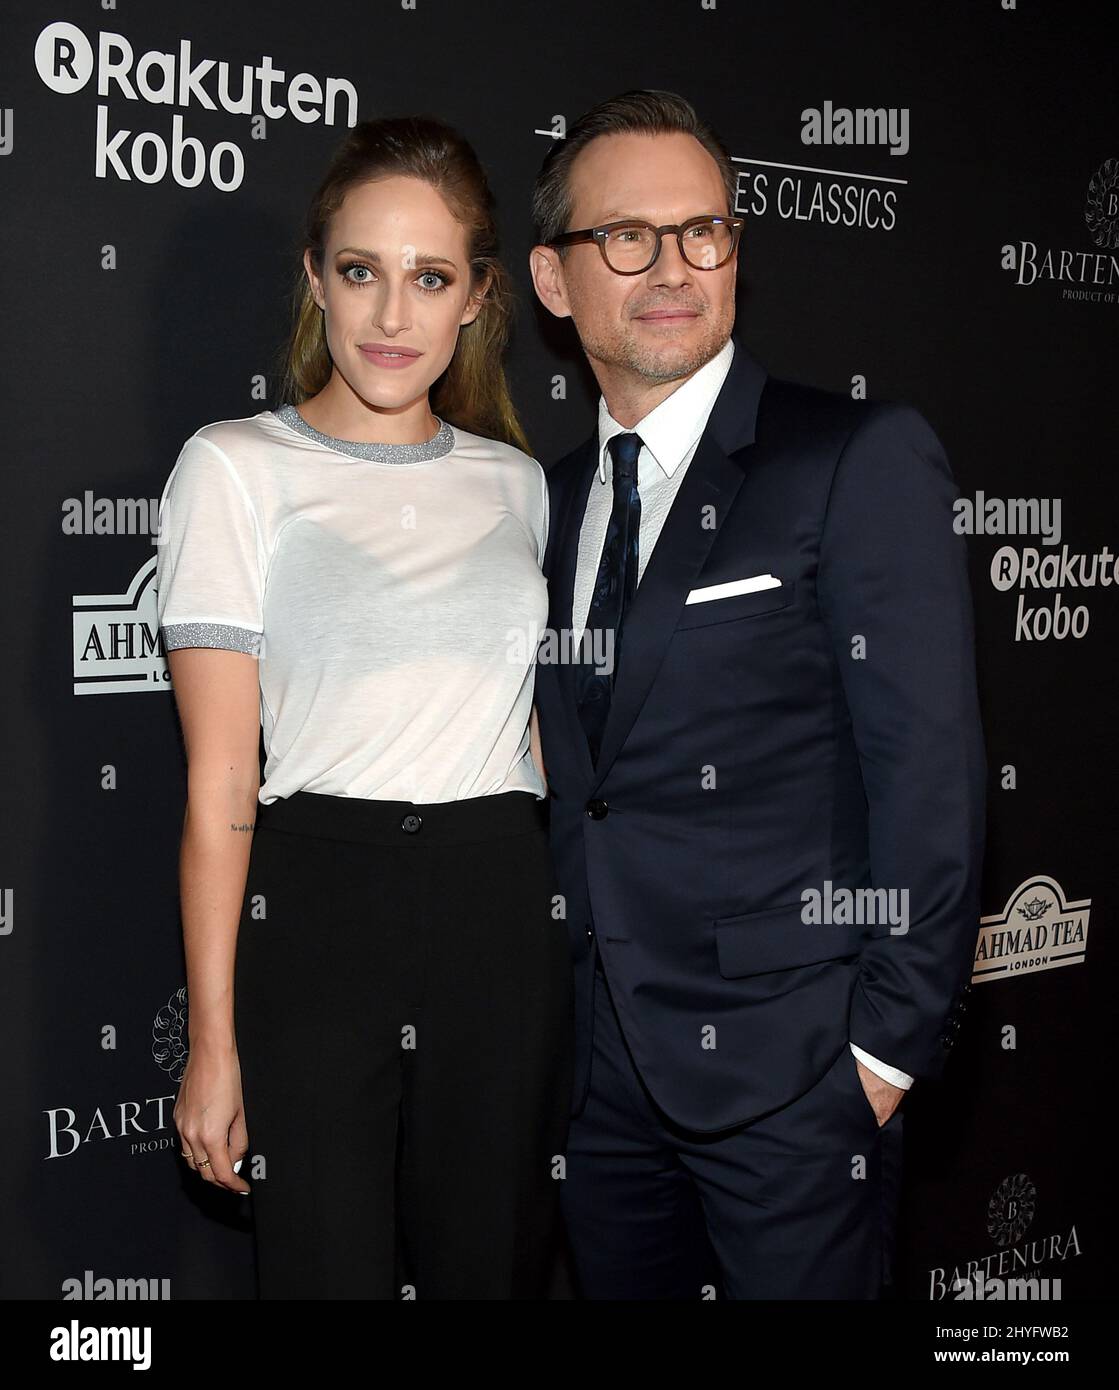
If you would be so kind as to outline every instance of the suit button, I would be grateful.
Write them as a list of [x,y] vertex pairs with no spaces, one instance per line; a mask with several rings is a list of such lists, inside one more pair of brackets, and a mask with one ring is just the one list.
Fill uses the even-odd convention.
[[422,819],[418,814],[410,813],[404,816],[401,821],[401,826],[404,831],[410,834],[415,834],[421,829],[422,823]]
[[972,987],[970,983],[964,985],[962,989],[962,994],[966,996],[972,992]]
[[939,1039],[941,1046],[946,1049],[952,1047],[952,1040],[948,1035],[942,1034]]
[[586,934],[589,939],[594,937],[593,929],[591,925],[587,923],[586,928]]
[[589,801],[586,806],[586,812],[592,819],[599,820],[604,819],[608,813],[608,805],[603,799],[596,798]]

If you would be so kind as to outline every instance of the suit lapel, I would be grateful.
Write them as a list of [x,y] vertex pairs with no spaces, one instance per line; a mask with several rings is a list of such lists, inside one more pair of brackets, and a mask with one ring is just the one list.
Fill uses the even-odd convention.
[[[559,685],[571,742],[583,773],[596,787],[604,780],[643,704],[663,660],[680,612],[743,482],[749,448],[754,442],[759,401],[768,374],[736,337],[732,363],[701,438],[640,581],[625,621],[625,642],[597,765],[593,765],[577,709],[574,667],[567,661],[560,662]],[[580,532],[597,460],[597,432],[585,445],[570,493],[556,555],[554,626],[569,634],[572,626],[573,593]]]

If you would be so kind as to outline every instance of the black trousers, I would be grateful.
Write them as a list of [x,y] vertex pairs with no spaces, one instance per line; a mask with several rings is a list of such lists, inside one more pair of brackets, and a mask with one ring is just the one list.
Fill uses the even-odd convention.
[[235,962],[235,1023],[250,1149],[241,1172],[251,1185],[260,1297],[268,1299],[516,1299],[545,1297],[560,1236],[559,1189],[571,1094],[573,1012],[570,955],[549,852],[546,802],[518,791],[431,805],[367,800],[301,792],[258,809]]
[[680,1129],[655,1105],[633,1063],[599,959],[596,966],[592,1060],[587,1102],[570,1127],[562,1206],[583,1296],[595,1300],[874,1300],[886,1296],[891,1279],[902,1163],[903,1102],[881,1128],[863,1089],[852,1052],[846,1044],[816,1085],[783,1107],[733,1130],[700,1135]]

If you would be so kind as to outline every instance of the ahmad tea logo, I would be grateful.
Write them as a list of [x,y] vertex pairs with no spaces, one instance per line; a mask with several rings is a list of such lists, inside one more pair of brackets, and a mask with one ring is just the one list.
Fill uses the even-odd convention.
[[164,692],[171,688],[157,612],[155,578],[157,559],[154,555],[135,572],[123,593],[73,595],[73,689],[75,695]]
[[1002,913],[981,918],[972,982],[976,983],[1080,963],[1085,959],[1091,900],[1068,901],[1060,885],[1048,876],[1036,876],[1025,881],[1014,890]]

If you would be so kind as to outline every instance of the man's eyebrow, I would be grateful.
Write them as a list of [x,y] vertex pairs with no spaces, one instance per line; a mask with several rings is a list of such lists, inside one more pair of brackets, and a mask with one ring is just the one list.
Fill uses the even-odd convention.
[[[457,269],[455,262],[447,258],[428,253],[416,253],[412,259],[415,266],[439,265],[446,265]],[[368,249],[355,247],[345,247],[336,252],[336,256],[351,254],[358,255],[377,264],[382,263],[379,253]]]

